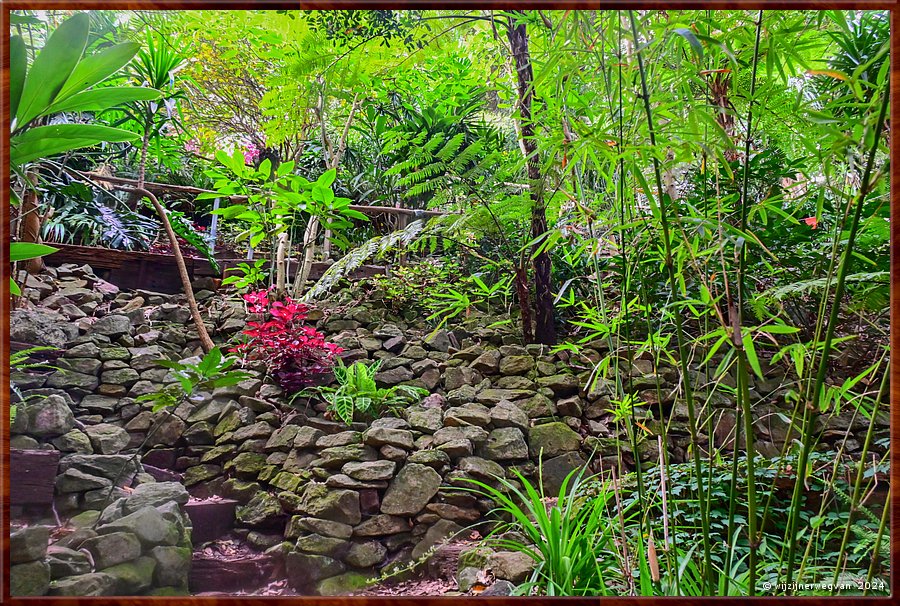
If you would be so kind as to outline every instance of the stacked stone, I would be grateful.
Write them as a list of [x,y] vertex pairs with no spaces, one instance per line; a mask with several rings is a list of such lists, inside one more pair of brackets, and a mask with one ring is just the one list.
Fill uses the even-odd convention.
[[61,596],[188,595],[188,576],[191,560],[190,521],[181,508],[190,496],[179,483],[149,483],[140,485],[126,497],[121,497],[102,511],[88,510],[72,518],[69,523],[69,533],[50,542],[48,526],[37,525],[11,530],[11,595],[22,596],[50,595]]
[[[174,380],[154,360],[198,361],[199,346],[180,296],[137,291],[120,293],[84,268],[62,266],[55,281],[25,291],[42,308],[13,312],[14,340],[66,349],[54,374],[20,374],[12,378],[25,398],[12,430],[13,448],[54,448],[62,451],[55,501],[60,512],[100,509],[110,489],[120,508],[130,498],[123,486],[154,486],[136,464],[119,477],[123,454],[153,432],[142,464],[182,472],[182,483],[196,497],[219,495],[237,500],[236,531],[253,546],[283,560],[291,585],[305,592],[345,594],[386,569],[421,557],[447,538],[483,523],[491,504],[457,489],[474,479],[491,483],[497,475],[515,481],[515,470],[532,479],[540,462],[545,492],[556,494],[564,477],[595,454],[610,468],[621,450],[627,457],[656,460],[656,440],[643,440],[636,455],[616,431],[610,385],[591,376],[595,364],[611,353],[605,339],[589,343],[576,355],[536,345],[522,346],[510,324],[486,328],[502,319],[477,312],[452,329],[432,331],[414,313],[399,317],[369,302],[332,314],[327,304],[309,315],[330,340],[345,348],[344,360],[381,360],[376,380],[380,386],[413,385],[427,389],[431,395],[394,416],[348,426],[326,419],[321,401],[289,403],[278,387],[265,381],[262,372],[241,384],[198,395],[172,411],[155,413],[134,399]],[[688,442],[685,404],[675,397],[680,375],[671,365],[640,359],[618,361],[617,373],[657,415],[660,405],[669,416],[670,461],[683,460]],[[213,294],[211,284],[197,283],[197,295],[216,341],[225,342],[246,326],[243,305]],[[754,379],[752,395],[769,400],[759,410],[760,448],[779,445],[785,437],[773,414],[784,395],[776,370],[763,362],[766,380]],[[472,569],[490,568],[497,579],[516,584],[530,568],[520,555],[501,552],[460,564],[460,585],[477,578]],[[714,398],[717,447],[724,447],[734,421],[728,401]],[[72,591],[116,591],[117,585],[92,577]],[[109,566],[131,563],[146,580],[150,554],[141,546],[139,556]],[[37,579],[43,555],[21,563]],[[104,509],[102,525],[114,524],[115,507]],[[347,291],[339,294],[336,306],[355,297]],[[185,548],[183,533],[176,544],[161,546]],[[861,416],[852,428],[865,427]],[[888,427],[885,414],[876,422]],[[647,420],[651,432],[659,421]]]

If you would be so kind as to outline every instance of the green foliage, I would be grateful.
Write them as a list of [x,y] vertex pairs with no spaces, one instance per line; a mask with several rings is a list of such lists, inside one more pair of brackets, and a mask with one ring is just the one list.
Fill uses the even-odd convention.
[[[19,242],[12,242],[10,245],[10,262],[14,263],[18,261],[22,261],[37,258],[51,254],[57,251],[58,249],[42,244]],[[21,295],[21,290],[11,276],[10,278],[10,293],[17,296]]]
[[208,241],[181,212],[165,209],[168,218],[173,230],[177,236],[183,239],[200,252],[207,260],[214,271],[219,273],[220,269],[218,263],[214,257]]
[[[474,487],[461,489],[491,500],[497,505],[491,512],[501,520],[485,539],[486,545],[526,554],[535,562],[535,569],[530,578],[516,589],[516,595],[574,596],[613,595],[613,589],[610,583],[621,569],[614,555],[618,551],[614,546],[617,522],[610,518],[607,508],[614,494],[611,486],[607,484],[589,496],[583,491],[586,485],[597,480],[585,476],[585,468],[572,470],[563,481],[557,495],[546,495],[543,489],[542,474],[539,470],[537,486],[517,470],[513,470],[514,479],[496,478],[492,484],[469,478],[463,479]],[[525,541],[506,537],[524,535]]]
[[252,376],[248,372],[237,370],[231,370],[238,358],[224,357],[220,349],[215,346],[197,363],[184,363],[167,360],[157,360],[155,364],[170,369],[175,382],[164,388],[138,397],[135,401],[151,403],[153,412],[175,407],[184,401],[189,399],[199,390],[211,391],[216,388],[235,385]]
[[375,377],[381,365],[380,360],[368,365],[362,362],[356,362],[347,367],[339,358],[333,369],[338,388],[325,386],[301,392],[294,397],[308,397],[312,394],[318,395],[328,403],[328,412],[348,425],[356,420],[377,418],[385,414],[396,414],[400,408],[428,394],[428,390],[410,385],[398,385],[387,388],[378,388]]
[[428,310],[431,306],[435,293],[445,292],[459,283],[462,270],[458,264],[449,260],[439,260],[427,258],[418,263],[392,267],[390,275],[380,275],[368,280],[372,288],[368,296],[376,299],[397,312],[409,309],[413,309],[420,312]]
[[[10,353],[9,364],[10,370],[19,372],[33,370],[58,370],[60,369],[44,362],[35,362],[29,361],[35,353],[46,351],[57,351],[55,347],[41,346],[37,346]],[[15,421],[17,409],[16,405],[10,404],[10,423]],[[11,391],[17,395],[20,399],[24,399],[21,393],[14,383],[10,384]]]
[[418,219],[409,223],[404,229],[393,231],[386,235],[372,238],[362,245],[348,252],[328,268],[316,284],[306,292],[303,299],[308,301],[324,295],[333,289],[340,281],[365,263],[369,259],[382,257],[396,250],[406,248],[420,236],[425,228],[425,221]]
[[225,277],[222,281],[222,285],[232,285],[239,291],[250,291],[264,284],[268,276],[268,271],[262,268],[267,263],[267,259],[258,259],[251,265],[244,262],[238,263],[237,267],[229,268],[225,272],[233,272],[240,275],[233,275]]
[[60,184],[50,182],[44,199],[49,217],[43,221],[41,235],[45,241],[93,246],[98,245],[116,249],[131,250],[146,250],[158,233],[160,223],[124,208],[119,200],[100,188],[95,193],[85,184],[78,182]]
[[207,175],[215,181],[216,194],[200,194],[198,200],[239,195],[246,196],[248,201],[218,209],[215,213],[221,215],[224,219],[240,221],[246,228],[236,239],[241,240],[246,239],[251,247],[257,247],[265,240],[273,240],[293,227],[298,217],[302,215],[317,217],[324,227],[334,231],[334,240],[339,241],[341,231],[351,226],[353,221],[366,221],[366,216],[350,208],[350,199],[335,197],[332,187],[337,172],[333,169],[325,172],[314,182],[293,173],[294,162],[285,162],[274,168],[268,159],[262,161],[258,167],[248,166],[240,149],[235,149],[231,156],[222,151],[216,152],[216,159],[227,171],[217,168],[207,171]]
[[61,24],[50,36],[31,64],[27,67],[26,47],[22,37],[14,36],[11,40],[11,117],[10,162],[14,170],[28,162],[74,149],[92,146],[102,142],[132,141],[136,136],[124,130],[91,124],[62,124],[38,126],[34,123],[40,118],[63,112],[100,111],[139,99],[150,100],[159,98],[160,93],[150,88],[130,87],[111,87],[91,88],[111,76],[127,64],[138,51],[138,45],[133,43],[117,45],[87,56],[83,55],[88,38],[89,18],[88,13],[78,13]]

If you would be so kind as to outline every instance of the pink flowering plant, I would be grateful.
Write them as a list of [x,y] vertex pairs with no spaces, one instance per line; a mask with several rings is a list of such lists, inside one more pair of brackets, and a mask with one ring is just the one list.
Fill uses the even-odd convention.
[[246,360],[264,360],[269,373],[287,393],[294,393],[314,384],[323,373],[330,372],[338,355],[343,350],[334,344],[326,342],[324,335],[306,322],[310,307],[285,296],[282,300],[272,300],[271,290],[261,290],[243,295],[247,309],[256,319],[247,322],[247,328],[243,331],[246,341],[234,347],[231,351],[243,355]]

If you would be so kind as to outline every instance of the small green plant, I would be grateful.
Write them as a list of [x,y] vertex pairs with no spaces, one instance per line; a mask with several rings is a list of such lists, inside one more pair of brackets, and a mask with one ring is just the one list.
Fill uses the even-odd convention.
[[[515,590],[517,595],[576,596],[610,594],[612,589],[609,580],[616,577],[616,569],[619,565],[614,534],[620,522],[608,516],[608,505],[615,492],[606,484],[599,482],[605,488],[588,495],[584,490],[595,478],[585,476],[586,466],[572,471],[562,481],[558,495],[546,496],[543,486],[543,472],[539,467],[537,486],[517,470],[512,470],[515,479],[498,478],[491,484],[468,478],[464,479],[475,486],[457,488],[492,500],[497,506],[491,511],[507,522],[499,523],[486,538],[487,544],[527,555],[534,560],[535,568],[529,579]],[[525,537],[524,541],[509,537]]]
[[[328,405],[328,413],[349,425],[355,418],[378,417],[386,413],[395,414],[403,406],[418,398],[428,394],[427,390],[419,387],[407,385],[399,385],[386,388],[378,388],[374,377],[382,364],[380,360],[370,365],[358,361],[347,367],[339,358],[333,369],[338,387],[317,387],[312,392],[322,397]],[[309,397],[311,390],[305,390],[296,395]]]
[[[446,293],[441,292],[434,294],[430,302],[430,306],[433,311],[426,319],[431,320],[440,319],[439,327],[461,314],[468,316],[473,308],[501,302],[505,308],[510,296],[513,280],[512,276],[504,276],[490,286],[475,274],[466,280],[459,289],[448,288]],[[487,326],[494,327],[500,324],[508,323],[508,321],[503,321]]]
[[[53,351],[57,348],[45,346],[37,346],[14,352],[10,354],[9,366],[11,371],[44,370],[60,370],[57,368],[43,362],[29,362],[33,354],[44,351]],[[9,384],[12,392],[19,396],[20,400],[26,400],[13,382]],[[10,405],[10,423],[15,421],[17,409],[17,405]]]
[[230,369],[237,362],[237,358],[226,358],[217,346],[203,357],[199,363],[183,363],[166,360],[157,360],[155,364],[171,369],[174,378],[178,381],[155,392],[139,396],[135,401],[152,403],[152,412],[175,407],[192,396],[199,389],[209,390],[234,385],[250,377],[249,373]]
[[245,262],[241,262],[235,267],[226,269],[226,272],[233,272],[236,274],[224,278],[221,285],[232,285],[239,291],[248,291],[253,289],[258,286],[262,286],[266,282],[269,272],[262,267],[267,263],[267,259],[259,259],[254,262],[253,266]]
[[452,287],[459,288],[460,282],[459,277],[461,270],[458,264],[448,260],[440,262],[430,259],[426,259],[419,263],[393,268],[390,275],[376,276],[370,280],[372,287],[370,297],[379,300],[391,308],[398,311],[412,308],[418,311],[428,311],[433,301],[433,293],[446,291]]

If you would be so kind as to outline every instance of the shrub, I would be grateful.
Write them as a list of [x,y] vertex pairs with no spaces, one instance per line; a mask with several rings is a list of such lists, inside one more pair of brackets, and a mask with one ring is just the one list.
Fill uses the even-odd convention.
[[270,374],[287,393],[295,393],[311,385],[323,374],[331,370],[336,356],[343,350],[334,344],[326,342],[324,335],[313,327],[304,323],[310,306],[293,301],[289,296],[280,301],[271,301],[267,289],[243,295],[249,312],[261,319],[247,322],[247,329],[242,332],[249,340],[234,347],[231,351],[242,353],[246,359],[264,361]]
[[361,362],[356,362],[350,366],[345,366],[339,358],[333,370],[339,387],[320,387],[315,390],[327,403],[330,414],[348,424],[352,423],[355,417],[378,417],[387,412],[393,414],[402,406],[414,399],[428,394],[428,391],[422,388],[408,385],[399,385],[387,388],[378,388],[374,378],[381,365],[380,360],[369,366]]
[[614,532],[618,524],[608,513],[608,504],[614,493],[608,487],[591,496],[585,495],[583,489],[596,478],[585,476],[586,466],[572,471],[566,476],[557,495],[545,495],[540,470],[536,485],[517,470],[513,470],[514,479],[496,477],[493,485],[471,478],[463,479],[475,487],[458,489],[489,499],[497,505],[492,511],[502,520],[486,538],[487,545],[526,554],[534,560],[535,568],[529,579],[517,588],[516,595],[535,593],[550,596],[580,596],[610,594],[610,579],[620,579],[621,569],[616,557]]

